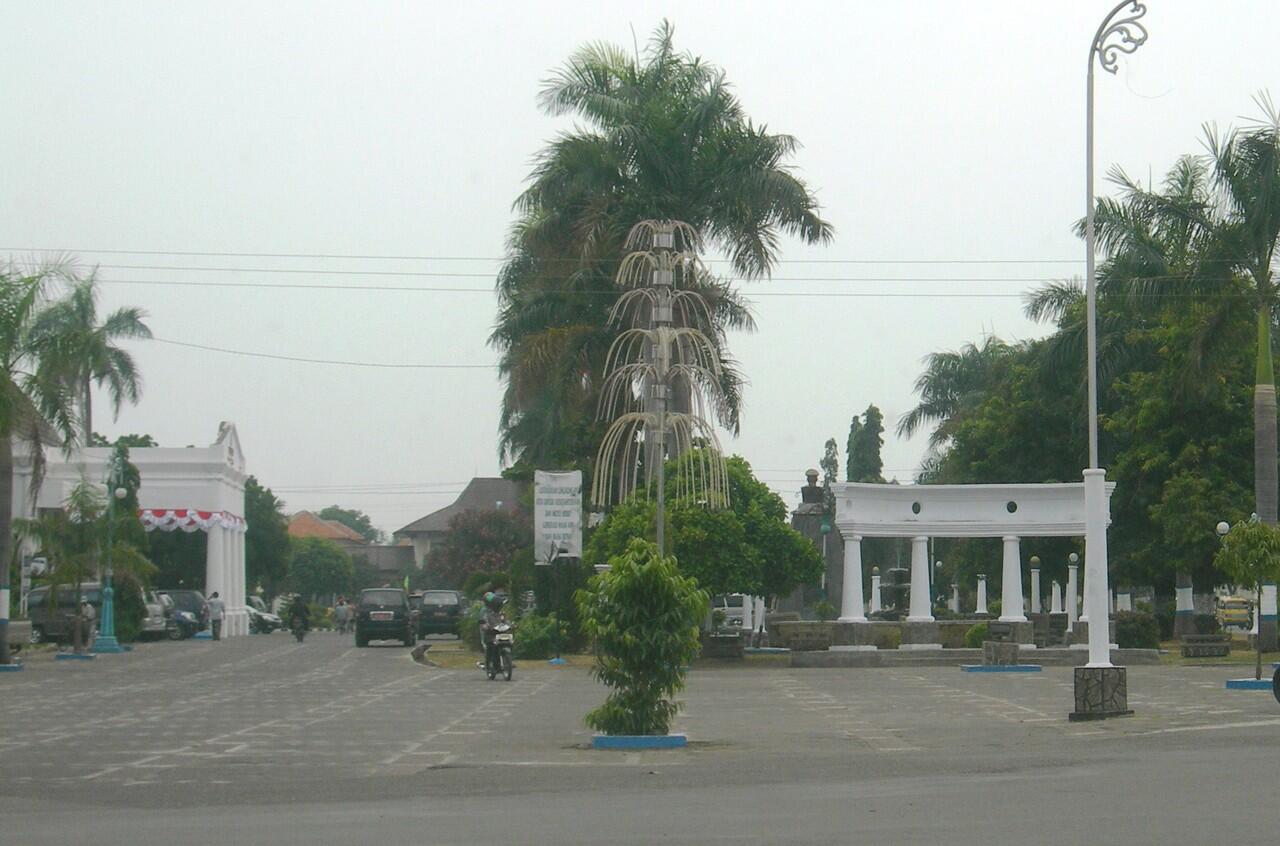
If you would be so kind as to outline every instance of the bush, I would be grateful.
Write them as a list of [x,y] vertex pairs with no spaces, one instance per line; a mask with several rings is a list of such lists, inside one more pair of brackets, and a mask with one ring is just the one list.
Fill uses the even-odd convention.
[[608,734],[639,735],[664,735],[680,706],[670,698],[684,687],[685,675],[700,646],[699,628],[709,611],[709,598],[693,578],[680,574],[675,557],[661,555],[656,545],[638,538],[629,543],[626,552],[610,559],[610,570],[595,577],[575,596],[583,632],[596,643],[597,650],[593,676],[612,689],[604,704],[586,715],[587,725]]
[[981,622],[974,625],[967,630],[965,636],[965,646],[968,648],[982,648],[983,644],[989,637],[989,627],[987,622]]
[[988,614],[991,616],[997,617],[1001,614],[1002,608],[1002,601],[999,599],[995,599],[988,602]]
[[[1162,599],[1157,602],[1154,614],[1159,630],[1160,640],[1167,640],[1172,638],[1174,634],[1175,612],[1175,602],[1171,599]],[[1143,606],[1146,603],[1138,603]]]
[[837,609],[829,602],[824,599],[814,605],[813,611],[818,620],[824,621],[835,620],[839,615]]
[[333,610],[331,607],[313,603],[307,603],[308,612],[310,620],[310,626],[313,630],[321,628],[331,628],[334,626],[333,615]]
[[1116,641],[1119,648],[1159,649],[1160,627],[1152,613],[1141,611],[1123,611],[1115,613]]
[[547,659],[554,656],[557,642],[556,619],[553,615],[546,616],[535,614],[526,614],[516,623],[514,657],[522,659]]
[[474,651],[481,651],[481,639],[479,626],[483,613],[483,605],[477,601],[464,607],[459,617],[458,628],[459,637],[468,648]]
[[1202,635],[1218,634],[1221,630],[1221,626],[1220,622],[1215,614],[1195,614],[1195,623],[1196,633]]

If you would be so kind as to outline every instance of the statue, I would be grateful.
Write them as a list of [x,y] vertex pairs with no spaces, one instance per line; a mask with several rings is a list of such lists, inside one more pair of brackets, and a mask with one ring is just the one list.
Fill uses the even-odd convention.
[[824,488],[817,483],[819,474],[817,470],[810,469],[805,472],[807,483],[801,490],[801,500],[802,504],[815,504],[822,505],[824,502]]

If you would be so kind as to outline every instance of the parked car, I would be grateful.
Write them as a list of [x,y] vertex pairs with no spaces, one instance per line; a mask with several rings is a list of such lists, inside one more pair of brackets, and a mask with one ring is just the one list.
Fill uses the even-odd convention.
[[419,614],[418,630],[420,638],[433,633],[440,634],[447,633],[457,635],[462,606],[461,593],[451,590],[430,590],[422,593]]
[[[29,639],[31,643],[72,641],[72,619],[77,615],[76,598],[76,586],[64,585],[57,589],[56,594],[52,593],[49,586],[42,586],[32,589],[28,595],[28,618],[31,624]],[[101,586],[98,582],[86,583],[80,585],[80,596],[89,602],[100,615],[101,609]]]
[[249,625],[251,633],[258,633],[269,634],[275,630],[283,628],[283,621],[279,616],[270,612],[262,599],[257,596],[247,596],[246,601],[246,607],[249,617]]
[[1218,597],[1216,614],[1219,624],[1224,628],[1230,626],[1248,629],[1252,627],[1253,617],[1253,603],[1246,598],[1233,596]]
[[169,624],[169,617],[166,604],[161,596],[152,589],[144,592],[145,615],[141,633],[141,637],[150,637],[161,638],[166,635]]
[[711,614],[718,610],[724,613],[723,629],[743,629],[748,611],[747,606],[748,597],[743,594],[727,594],[714,596],[711,603]]
[[356,606],[356,620],[355,639],[357,647],[367,647],[370,640],[401,640],[405,646],[412,646],[417,638],[415,619],[405,590],[393,588],[374,588],[363,590]]
[[[204,596],[200,591],[184,589],[164,589],[156,592],[168,595],[173,602],[175,607],[174,616],[179,622],[184,637],[206,629],[209,621],[209,610],[207,602]],[[192,621],[181,617],[184,612],[191,615],[194,619],[195,629],[189,634],[184,633],[190,628]]]

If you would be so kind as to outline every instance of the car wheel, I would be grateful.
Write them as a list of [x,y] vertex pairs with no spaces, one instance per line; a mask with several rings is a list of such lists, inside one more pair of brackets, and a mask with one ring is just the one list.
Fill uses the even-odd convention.
[[45,642],[46,638],[42,627],[36,626],[32,626],[30,630],[28,639],[30,644],[37,644]]

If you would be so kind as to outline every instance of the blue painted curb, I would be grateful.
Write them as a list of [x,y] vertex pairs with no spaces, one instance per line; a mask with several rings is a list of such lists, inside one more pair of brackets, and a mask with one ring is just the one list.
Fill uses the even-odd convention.
[[563,665],[568,664],[566,660],[562,658],[554,658],[547,661],[548,665]]
[[8,664],[0,664],[0,672],[14,672],[21,671],[25,668],[22,663],[16,661]]
[[1259,690],[1272,691],[1272,681],[1268,679],[1230,679],[1225,682],[1225,688],[1237,690]]
[[208,640],[212,640],[212,633],[208,631],[200,631],[195,634],[192,639]]
[[1030,664],[1004,665],[979,665],[967,664],[960,667],[963,672],[987,673],[1029,673],[1042,671],[1042,666]]
[[55,660],[63,661],[66,660],[92,660],[96,658],[96,654],[86,653],[68,653],[64,652],[56,654]]
[[594,735],[592,745],[594,749],[631,750],[685,748],[688,743],[686,735]]
[[791,649],[782,647],[744,647],[744,653],[749,654],[789,654]]

